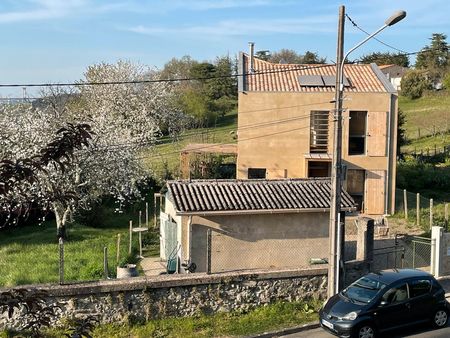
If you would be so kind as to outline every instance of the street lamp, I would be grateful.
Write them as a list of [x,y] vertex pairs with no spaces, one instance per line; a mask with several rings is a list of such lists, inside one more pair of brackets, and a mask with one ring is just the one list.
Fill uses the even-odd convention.
[[343,57],[344,35],[344,29],[345,7],[341,6],[339,10],[338,37],[336,71],[336,85],[334,123],[334,132],[332,173],[330,215],[329,231],[330,245],[330,250],[328,274],[328,296],[331,297],[339,291],[339,283],[340,258],[341,249],[340,232],[341,226],[340,222],[341,200],[342,147],[342,104],[344,87],[343,83],[344,73],[343,75],[345,61],[349,54],[386,28],[395,24],[407,16],[405,11],[397,11],[385,21],[384,25],[353,47]]

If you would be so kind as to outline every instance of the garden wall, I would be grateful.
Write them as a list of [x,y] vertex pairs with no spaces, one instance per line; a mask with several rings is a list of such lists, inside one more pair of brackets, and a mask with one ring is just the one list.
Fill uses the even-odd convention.
[[[96,316],[101,323],[140,321],[171,316],[191,316],[202,313],[207,314],[221,312],[245,310],[280,300],[291,301],[313,298],[325,299],[326,295],[327,279],[327,270],[323,268],[306,270],[258,271],[211,274],[164,275],[153,277],[141,277],[122,280],[114,280],[66,285],[36,285],[32,287],[44,290],[49,294],[46,298],[47,304],[59,304],[58,315],[54,324],[65,318]],[[27,319],[17,311],[12,318],[8,319],[5,312],[0,320],[0,328],[21,328]],[[0,292],[7,291],[3,288]]]

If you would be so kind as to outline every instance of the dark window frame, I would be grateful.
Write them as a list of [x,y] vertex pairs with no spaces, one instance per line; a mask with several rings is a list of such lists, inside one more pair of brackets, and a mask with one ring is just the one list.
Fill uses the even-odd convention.
[[[350,111],[349,114],[348,142],[348,156],[356,156],[367,155],[367,138],[368,116],[368,111],[364,111]],[[355,131],[355,129],[362,129],[357,126],[353,125],[360,121],[363,120],[363,130],[359,130]],[[358,114],[363,114],[364,116],[362,119],[357,117]]]
[[265,168],[248,168],[248,170],[247,175],[248,179],[266,179],[267,173],[267,169]]

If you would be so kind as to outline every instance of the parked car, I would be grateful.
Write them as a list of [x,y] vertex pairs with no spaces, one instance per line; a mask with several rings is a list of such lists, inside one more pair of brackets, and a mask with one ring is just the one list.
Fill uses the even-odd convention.
[[321,326],[327,331],[335,335],[342,337],[374,338],[386,331],[424,322],[429,322],[439,329],[447,325],[450,307],[445,298],[445,293],[442,287],[433,276],[423,271],[411,269],[394,269],[369,274],[361,278],[336,295],[328,299],[319,313]]

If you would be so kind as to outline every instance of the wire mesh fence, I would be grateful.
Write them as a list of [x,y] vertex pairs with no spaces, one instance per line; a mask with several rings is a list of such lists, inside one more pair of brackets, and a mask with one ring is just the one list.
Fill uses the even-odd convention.
[[396,189],[395,210],[396,215],[402,217],[411,224],[422,227],[425,231],[429,231],[433,225],[442,226],[447,229],[449,224],[449,208],[448,203],[436,203],[431,199],[424,197],[418,193],[414,193],[401,189]]
[[249,236],[245,234],[225,233],[212,230],[210,238],[210,247],[206,249],[210,256],[207,260],[207,270],[212,273],[255,269],[259,270],[264,269],[270,269],[309,268],[322,266],[328,262],[328,255],[329,241],[328,237],[321,237],[309,238],[306,236],[293,236],[283,232],[275,232],[260,234],[253,234]]

